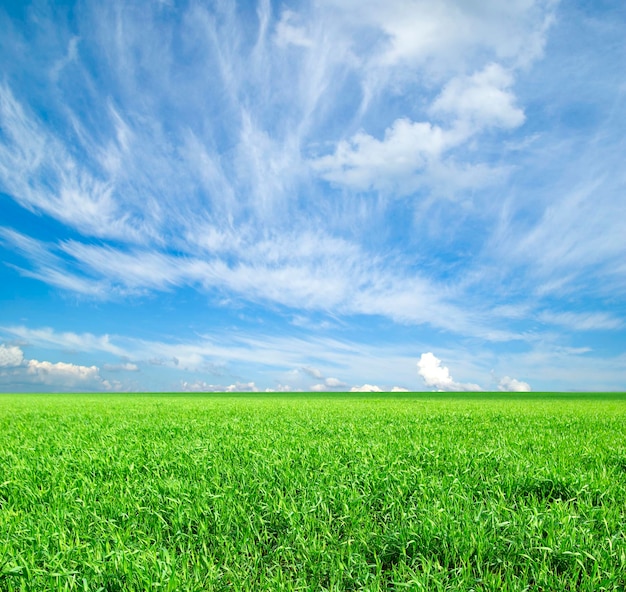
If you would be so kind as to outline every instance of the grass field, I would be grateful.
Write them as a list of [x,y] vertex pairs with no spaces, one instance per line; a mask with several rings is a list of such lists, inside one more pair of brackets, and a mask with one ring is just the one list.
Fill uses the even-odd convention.
[[626,585],[626,394],[483,394],[432,394],[372,395],[0,395],[0,590],[459,590],[624,590]]

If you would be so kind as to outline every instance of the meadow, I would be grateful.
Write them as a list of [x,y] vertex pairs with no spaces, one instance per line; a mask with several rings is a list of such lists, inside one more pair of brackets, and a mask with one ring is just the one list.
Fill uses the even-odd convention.
[[63,590],[97,591],[194,590],[278,591],[285,590],[427,590],[431,591],[618,590],[626,589],[626,394],[343,394],[307,395],[0,395],[0,591]]

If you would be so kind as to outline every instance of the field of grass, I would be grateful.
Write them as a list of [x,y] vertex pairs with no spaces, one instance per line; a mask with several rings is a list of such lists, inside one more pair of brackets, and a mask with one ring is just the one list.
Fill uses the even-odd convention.
[[626,586],[626,395],[445,394],[355,395],[310,396],[128,395],[0,395],[0,591],[25,590],[137,591],[152,590],[461,590],[624,590]]

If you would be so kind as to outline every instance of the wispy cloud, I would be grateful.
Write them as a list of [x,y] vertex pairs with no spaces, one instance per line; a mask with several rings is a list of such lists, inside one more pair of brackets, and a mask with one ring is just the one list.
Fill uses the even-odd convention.
[[[5,272],[24,294],[39,280],[50,288],[50,297],[82,306],[144,306],[151,316],[165,300],[196,292],[198,318],[232,312],[233,302],[255,310],[255,317],[281,319],[262,336],[243,324],[240,339],[190,338],[184,322],[148,343],[132,335],[105,340],[106,329],[96,315],[50,314],[61,322],[52,330],[23,330],[24,336],[54,348],[73,339],[89,352],[106,354],[108,367],[163,361],[164,368],[194,371],[204,365],[258,364],[251,377],[243,370],[219,383],[262,384],[259,368],[319,368],[319,378],[300,370],[294,387],[347,388],[364,382],[389,388],[373,348],[359,346],[359,334],[418,336],[420,349],[458,357],[463,348],[484,352],[475,374],[498,347],[502,375],[526,376],[532,355],[546,363],[556,348],[594,348],[600,331],[619,336],[625,325],[626,239],[620,221],[626,217],[624,155],[626,95],[618,60],[606,60],[606,47],[621,49],[624,31],[621,9],[541,0],[484,1],[323,0],[309,4],[260,0],[239,6],[234,3],[112,2],[85,2],[78,11],[60,12],[44,5],[18,22],[0,8],[0,198],[7,206],[0,233]],[[441,364],[423,368],[433,387],[458,385]],[[377,368],[373,376],[355,376],[365,359]],[[556,363],[556,372],[574,362],[571,356]],[[392,358],[404,361],[417,354],[411,349]],[[14,309],[1,324],[15,326]],[[517,347],[518,359],[506,358]]]
[[128,215],[115,200],[111,183],[100,179],[73,155],[68,147],[23,108],[7,85],[0,86],[0,121],[4,131],[3,140],[0,144],[0,187],[27,208],[47,214],[89,235],[103,237],[131,239],[137,236],[136,229],[127,223]]
[[[88,352],[107,354],[121,361],[103,365],[103,370],[117,372],[120,365],[126,370],[144,364],[159,366],[169,371],[214,373],[216,367],[227,368],[240,365],[249,368],[263,366],[275,376],[274,384],[290,384],[293,390],[309,390],[316,384],[321,384],[320,390],[349,390],[349,385],[365,375],[373,380],[384,380],[388,372],[392,371],[399,381],[409,384],[414,382],[414,361],[401,350],[393,348],[381,349],[367,344],[324,338],[269,337],[262,335],[232,335],[204,336],[192,341],[149,341],[127,336],[57,333],[50,329],[32,329],[22,326],[0,327],[1,333],[43,350]],[[325,370],[303,365],[310,360],[316,360]],[[200,378],[200,383],[214,384]],[[187,379],[189,385],[197,381]],[[332,372],[336,376],[328,376]]]
[[621,328],[624,324],[623,320],[606,313],[593,312],[581,313],[571,311],[567,312],[544,311],[540,313],[538,318],[543,322],[560,326],[577,331],[610,330],[615,330]]
[[[300,310],[326,310],[349,314],[383,315],[400,322],[425,323],[454,332],[481,335],[487,339],[502,338],[487,316],[466,311],[446,294],[447,288],[415,275],[407,278],[400,270],[384,269],[382,264],[372,262],[358,246],[345,241],[311,233],[264,242],[245,248],[232,247],[231,253],[237,254],[238,263],[231,265],[219,257],[176,256],[153,250],[121,250],[108,246],[90,245],[74,241],[67,241],[57,246],[45,244],[10,230],[0,229],[0,236],[15,245],[23,255],[33,263],[34,270],[24,273],[85,294],[99,294],[102,298],[117,297],[149,290],[167,290],[182,286],[191,286],[207,290],[225,289],[248,299],[269,302]],[[66,253],[76,262],[83,273],[68,271],[68,260],[60,257],[59,253]],[[519,338],[511,334],[508,339]]]
[[62,349],[84,351],[99,351],[108,353],[119,356],[124,356],[124,350],[120,347],[112,343],[109,335],[98,336],[88,333],[79,334],[71,332],[57,332],[50,328],[32,329],[22,326],[17,326],[13,327],[2,327],[0,329],[18,338],[27,343],[33,343]]
[[110,372],[135,372],[139,371],[139,367],[135,363],[125,362],[127,363],[113,364],[104,364],[103,369]]
[[[442,349],[441,356],[454,361],[455,372],[474,380],[461,382],[454,379],[449,371],[436,356],[423,354],[419,359],[416,373],[416,356],[406,353],[415,350],[415,344],[401,343],[391,344],[367,343],[310,336],[304,337],[222,333],[189,340],[151,341],[130,336],[58,333],[50,329],[32,329],[22,326],[6,326],[0,328],[7,341],[18,340],[27,347],[67,356],[69,352],[102,355],[117,360],[101,366],[104,372],[120,373],[114,367],[121,365],[128,370],[134,366],[153,365],[154,371],[173,373],[168,390],[180,388],[181,381],[193,384],[197,382],[206,391],[209,385],[226,387],[237,382],[247,385],[258,368],[264,368],[264,377],[258,389],[272,388],[276,391],[289,384],[288,390],[309,390],[318,383],[323,391],[335,389],[325,384],[327,378],[358,387],[365,377],[367,383],[389,392],[394,389],[423,390],[424,386],[437,390],[483,390],[478,384],[492,383],[488,390],[511,390],[529,383],[511,376],[530,378],[543,384],[543,390],[557,390],[587,388],[598,390],[622,390],[626,361],[623,355],[607,356],[585,347],[574,348],[539,342],[523,352],[508,352],[488,349],[483,346],[469,351],[462,345]],[[189,372],[233,377],[229,382],[187,377]],[[8,352],[0,350],[8,360],[17,361],[19,357],[13,349]],[[130,388],[129,384],[114,385],[113,377],[107,377],[113,388]],[[234,377],[232,371],[237,368],[244,369],[244,376]],[[396,387],[389,383],[389,376],[395,376]],[[493,368],[503,378],[493,379]],[[304,366],[314,359],[318,367]],[[353,386],[345,386],[336,390],[350,390]],[[185,378],[174,378],[182,373]]]
[[280,19],[275,28],[275,43],[280,46],[293,45],[303,47],[311,47],[313,44],[309,38],[305,29],[297,25],[298,15],[290,10],[283,10]]

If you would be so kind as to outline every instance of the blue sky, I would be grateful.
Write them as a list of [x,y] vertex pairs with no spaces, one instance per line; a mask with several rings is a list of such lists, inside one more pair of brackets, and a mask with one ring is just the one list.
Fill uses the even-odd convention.
[[550,0],[319,0],[312,2],[151,1],[15,2],[0,0],[0,387],[1,391],[230,390],[626,390],[626,5],[620,0],[557,2]]

